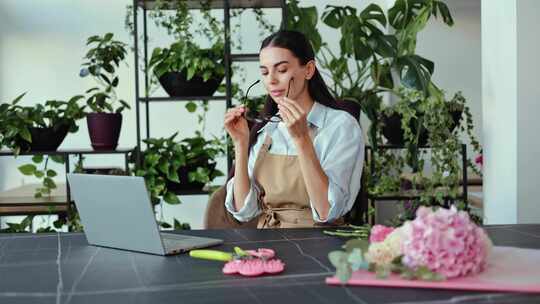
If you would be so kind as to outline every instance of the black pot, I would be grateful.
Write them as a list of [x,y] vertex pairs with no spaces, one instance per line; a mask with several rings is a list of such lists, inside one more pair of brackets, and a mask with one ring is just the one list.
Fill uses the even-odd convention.
[[202,167],[209,166],[210,172],[215,172],[216,162],[208,164],[208,160],[202,159],[195,163],[185,166],[180,167],[178,171],[179,180],[182,182],[178,183],[167,181],[166,184],[168,190],[177,191],[193,191],[202,190],[205,185],[204,183],[196,182],[189,182],[189,172],[196,171],[197,167]]
[[452,123],[450,127],[450,132],[453,132],[455,128],[459,125],[462,117],[463,111],[463,109],[458,109],[450,111],[450,113],[452,117]]
[[[402,116],[397,113],[393,113],[389,116],[383,113],[382,117],[384,125],[382,129],[383,134],[390,144],[397,145],[404,145],[404,133],[401,127],[401,122]],[[458,109],[450,111],[452,119],[450,126],[450,133],[459,125],[462,115],[463,111],[462,109],[456,110]],[[419,138],[419,145],[424,147],[427,143],[429,134],[423,126]],[[410,123],[410,127],[414,134],[417,132],[416,126],[416,121],[412,120]]]
[[[389,116],[383,113],[382,117],[383,123],[382,132],[385,138],[388,140],[389,144],[401,146],[404,145],[405,140],[404,137],[404,132],[402,129],[401,124],[402,116],[397,113],[393,113]],[[426,145],[428,140],[428,132],[422,127],[419,138],[418,142],[420,146]],[[417,130],[415,125],[416,121],[411,119],[410,123],[410,127],[413,133],[416,134]]]
[[119,113],[91,113],[87,115],[87,123],[91,144],[94,150],[115,150],[117,146],[122,123],[122,115]]
[[186,73],[182,71],[183,72],[168,72],[159,77],[159,81],[166,92],[172,97],[204,96],[212,96],[216,91],[224,76],[211,78],[204,82],[203,78],[196,75],[188,81],[186,78]]
[[65,125],[61,125],[57,127],[43,128],[30,127],[29,129],[33,143],[29,143],[21,138],[17,141],[17,145],[21,148],[21,151],[56,151],[66,137],[69,130],[69,126]]

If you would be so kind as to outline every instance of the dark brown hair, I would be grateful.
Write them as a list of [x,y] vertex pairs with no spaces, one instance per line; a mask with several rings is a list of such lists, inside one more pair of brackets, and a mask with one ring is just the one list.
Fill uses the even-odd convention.
[[[277,47],[289,50],[294,56],[298,58],[301,65],[305,65],[310,61],[315,59],[315,55],[311,45],[303,33],[295,31],[281,30],[265,38],[262,43],[260,49],[261,50],[267,47]],[[317,68],[312,78],[308,80],[308,93],[313,100],[326,106],[336,109],[340,109],[336,101],[328,89],[326,84],[318,70]],[[261,115],[263,117],[269,117],[275,115],[278,111],[277,105],[270,96],[267,96]],[[259,130],[265,126],[267,122],[255,123],[250,130],[249,141],[249,147],[248,154],[252,147],[257,141]],[[230,179],[234,174],[234,166],[229,175]]]

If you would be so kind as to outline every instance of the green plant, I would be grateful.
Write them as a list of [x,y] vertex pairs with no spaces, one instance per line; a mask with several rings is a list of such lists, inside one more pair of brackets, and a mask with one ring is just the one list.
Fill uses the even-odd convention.
[[[175,41],[167,48],[155,48],[152,52],[148,68],[153,70],[153,75],[157,78],[168,72],[185,72],[187,81],[196,76],[202,77],[205,82],[211,78],[221,79],[225,73],[225,69],[223,63],[224,41],[223,34],[223,28],[214,16],[210,14],[209,2],[201,2],[202,6],[201,11],[204,22],[199,23],[192,29],[194,20],[186,1],[180,1],[167,2],[157,0],[155,7],[149,14],[150,18],[154,20],[155,24],[159,27],[165,28]],[[196,36],[208,40],[210,48],[202,48],[194,42]],[[167,12],[170,8],[174,9],[172,14]],[[152,77],[152,82],[155,83],[156,79]]]
[[[475,151],[480,151],[480,145],[474,137],[472,117],[463,97],[459,93],[450,101],[445,100],[444,93],[430,80],[434,69],[434,63],[416,53],[417,35],[432,17],[439,18],[450,27],[454,23],[446,3],[436,0],[399,0],[386,12],[376,4],[371,4],[361,11],[349,6],[327,6],[321,18],[326,25],[340,31],[341,36],[338,53],[324,42],[316,29],[318,15],[315,7],[299,7],[296,0],[289,1],[288,27],[304,32],[317,52],[316,57],[323,74],[332,80],[330,89],[337,98],[355,100],[361,104],[362,111],[370,121],[367,140],[375,152],[371,161],[373,166],[365,169],[367,173],[368,192],[372,195],[401,191],[401,174],[406,164],[415,172],[423,170],[426,151],[419,148],[420,134],[425,131],[428,135],[428,144],[433,147],[431,157],[433,171],[432,178],[418,177],[422,182],[421,198],[419,204],[442,204],[444,200],[457,198],[460,176],[460,134],[466,132]],[[383,114],[399,113],[405,140],[405,152],[377,148],[385,142],[381,133]],[[451,114],[452,110],[463,111],[467,121],[452,131],[451,127],[454,123]],[[383,91],[398,97],[398,102],[390,106],[383,106]],[[469,167],[478,172],[469,159]]]
[[30,149],[28,144],[32,143],[30,128],[52,128],[57,131],[60,128],[67,127],[69,133],[77,132],[78,128],[76,121],[84,117],[84,107],[79,106],[78,101],[84,97],[80,95],[72,97],[69,101],[49,100],[42,104],[38,104],[34,106],[21,106],[19,103],[26,93],[22,93],[10,103],[4,103],[0,105],[0,147],[3,146],[13,150],[17,156],[23,149]]
[[[113,33],[108,33],[102,36],[95,35],[88,38],[86,45],[90,48],[83,59],[88,60],[83,63],[80,72],[81,77],[92,75],[100,87],[95,87],[86,91],[86,94],[90,94],[86,102],[89,108],[94,112],[100,113],[103,112],[113,112],[120,113],[125,109],[131,107],[123,100],[118,98],[115,90],[118,86],[119,82],[119,78],[117,74],[117,70],[127,54],[125,43],[113,39]],[[115,110],[113,106],[116,102],[121,103]]]
[[[42,181],[42,187],[37,188],[34,197],[39,198],[45,195],[50,195],[52,190],[57,188],[57,186],[53,179],[57,174],[55,170],[48,168],[49,158],[55,162],[60,164],[64,164],[65,160],[61,156],[55,155],[49,156],[48,154],[45,158],[43,155],[34,155],[32,158],[32,164],[27,164],[23,165],[18,168],[21,173],[28,176],[33,176]],[[45,161],[43,169],[39,169],[37,166],[43,163],[44,159]]]
[[153,50],[149,65],[149,68],[153,68],[156,77],[160,77],[167,72],[176,72],[185,71],[187,80],[189,80],[196,76],[202,77],[205,82],[213,77],[223,77],[225,73],[223,63],[222,65],[223,51],[222,46],[216,46],[209,49],[201,49],[194,43],[187,41],[179,41],[170,45],[170,48],[156,48]]
[[[50,128],[57,130],[63,128],[67,128],[68,132],[76,132],[78,128],[76,121],[84,117],[84,106],[79,106],[78,101],[82,99],[82,95],[73,96],[69,101],[50,100],[46,101],[44,105],[38,104],[32,107],[28,106],[22,106],[18,104],[25,94],[21,94],[14,100],[10,103],[5,103],[0,106],[0,146],[4,146],[13,150],[16,157],[22,152],[27,152],[30,148],[32,141],[31,128]],[[46,156],[43,169],[38,169],[37,165],[41,164],[44,159],[43,155],[35,155],[32,159],[33,163],[20,166],[19,170],[23,175],[33,176],[42,181],[42,187],[36,189],[35,197],[40,197],[50,194],[52,189],[57,188],[53,178],[58,174],[52,169],[48,169],[48,162],[49,158],[58,163],[64,163],[63,157],[55,156]]]
[[[453,21],[447,7],[442,1],[430,0],[425,1],[411,0],[399,0],[385,13],[379,5],[371,4],[359,12],[354,7],[327,5],[321,20],[330,27],[340,31],[339,54],[332,50],[327,43],[323,42],[316,28],[318,15],[315,7],[298,7],[298,0],[289,1],[288,28],[299,30],[306,35],[314,47],[317,60],[322,68],[320,72],[332,79],[330,89],[336,98],[355,100],[361,104],[362,110],[372,123],[368,132],[370,145],[377,147],[378,119],[382,102],[381,92],[388,91],[400,86],[394,78],[398,79],[404,86],[427,92],[434,67],[433,63],[415,53],[416,36],[425,26],[430,17],[441,15],[445,24],[452,25]],[[390,34],[386,30],[387,26],[391,27]]]
[[[464,120],[462,116],[470,117],[470,111],[461,92],[456,93],[452,99],[447,100],[444,93],[433,85],[431,94],[428,98],[420,91],[402,88],[398,90],[399,94],[399,101],[394,105],[383,109],[383,113],[398,113],[401,118],[401,128],[404,132],[405,153],[391,152],[384,150],[379,150],[374,154],[375,170],[369,174],[369,191],[373,195],[403,190],[401,186],[401,176],[406,164],[413,173],[412,190],[419,193],[419,199],[408,202],[415,208],[422,205],[430,206],[437,205],[443,205],[450,201],[455,202],[459,209],[467,209],[459,197],[462,171],[471,168],[475,170],[469,158],[467,166],[463,169],[461,159],[461,143],[460,138],[467,135],[476,152],[481,148],[473,134],[473,126],[471,118]],[[419,137],[422,130],[427,136],[427,143],[430,147],[429,154],[419,146]],[[424,174],[424,158],[428,154],[431,165],[431,172],[428,176]],[[414,216],[414,212],[410,212],[405,216],[401,215],[394,223],[398,225]],[[459,120],[456,128],[452,111],[457,111]]]
[[159,220],[158,223],[159,224],[161,228],[168,229],[172,228],[175,230],[190,230],[191,228],[190,224],[188,223],[183,223],[178,220],[179,219],[173,218],[173,224],[168,223],[162,220]]
[[[143,141],[147,144],[147,148],[143,153],[143,159],[142,166],[136,171],[136,175],[144,177],[153,204],[158,204],[160,200],[161,195],[166,203],[173,204],[181,203],[176,194],[167,189],[167,182],[185,183],[197,181],[197,182],[206,183],[210,182],[217,177],[224,174],[218,170],[211,170],[215,158],[224,153],[223,145],[219,139],[207,140],[198,133],[196,137],[186,138],[180,141],[174,141],[178,133],[176,133],[167,138],[151,138]],[[179,169],[184,166],[191,166],[200,164],[202,160],[202,165],[197,166],[195,171],[189,173],[189,177],[187,181],[181,181],[178,175]]]

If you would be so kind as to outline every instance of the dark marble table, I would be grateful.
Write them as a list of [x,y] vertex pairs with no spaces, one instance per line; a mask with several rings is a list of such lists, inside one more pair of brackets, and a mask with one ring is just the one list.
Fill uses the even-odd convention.
[[[79,233],[26,235],[0,234],[0,303],[236,303],[269,303],[273,304],[296,303],[403,303],[417,302],[428,303],[540,303],[540,296],[517,294],[482,293],[433,290],[328,286],[323,280],[334,271],[327,258],[328,252],[341,246],[345,239],[326,236],[321,230],[311,229],[285,230],[202,230],[185,232],[194,235],[215,237],[225,239],[225,244],[216,249],[231,250],[235,245],[245,249],[267,247],[275,249],[282,260],[287,264],[285,272],[279,275],[254,278],[222,275],[220,262],[193,259],[186,255],[166,257],[88,246],[84,235]],[[488,232],[496,245],[540,249],[540,225],[488,226]]]

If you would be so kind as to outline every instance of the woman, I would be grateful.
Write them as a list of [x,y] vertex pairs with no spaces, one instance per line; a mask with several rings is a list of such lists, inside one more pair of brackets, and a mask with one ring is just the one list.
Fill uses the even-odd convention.
[[249,132],[247,120],[250,116],[244,106],[233,107],[226,113],[224,126],[234,143],[235,155],[234,177],[227,182],[226,208],[239,222],[245,222],[259,216],[258,228],[271,228],[312,227],[319,224],[338,225],[343,223],[342,216],[350,210],[359,191],[363,159],[364,143],[358,122],[346,112],[339,110],[316,67],[313,49],[303,34],[293,31],[280,31],[264,39],[260,51],[260,69],[262,81],[269,95],[259,119]]

